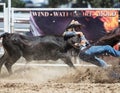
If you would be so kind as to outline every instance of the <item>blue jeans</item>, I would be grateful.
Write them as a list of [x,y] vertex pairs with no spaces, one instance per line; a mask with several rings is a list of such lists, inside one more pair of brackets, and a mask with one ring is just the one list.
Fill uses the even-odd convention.
[[102,53],[107,53],[115,57],[120,57],[120,51],[115,50],[115,49],[108,45],[105,45],[101,46],[92,46],[88,49],[85,51],[80,53],[79,57],[84,60],[88,62],[90,62],[94,64],[102,67],[106,67],[107,65],[107,63],[103,60],[97,57],[99,55],[104,54]]

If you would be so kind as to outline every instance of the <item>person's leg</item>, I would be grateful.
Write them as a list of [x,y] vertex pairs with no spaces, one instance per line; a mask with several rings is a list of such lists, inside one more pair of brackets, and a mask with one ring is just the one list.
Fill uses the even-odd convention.
[[105,46],[93,46],[86,50],[85,53],[85,54],[90,55],[95,55],[93,56],[98,55],[105,53],[107,53],[115,57],[119,57],[120,55],[120,51],[115,50],[115,49],[108,45],[103,45]]
[[100,66],[104,68],[108,67],[107,66],[107,63],[103,60],[95,56],[96,57],[94,57],[97,62],[98,62],[98,66]]
[[115,57],[120,57],[120,51],[116,50],[112,47],[108,45],[107,44],[104,48],[108,54],[109,54]]
[[103,45],[105,46],[93,46],[86,50],[84,53],[80,53],[79,57],[83,60],[87,62],[89,62],[102,67],[106,67],[107,65],[107,63],[103,60],[95,56],[105,53],[107,53],[113,56],[118,57],[120,56],[120,51],[115,50],[115,49],[108,45]]
[[103,60],[95,56],[89,55],[83,52],[82,51],[79,55],[79,58],[86,62],[88,62],[101,67],[106,68],[107,67],[107,63]]

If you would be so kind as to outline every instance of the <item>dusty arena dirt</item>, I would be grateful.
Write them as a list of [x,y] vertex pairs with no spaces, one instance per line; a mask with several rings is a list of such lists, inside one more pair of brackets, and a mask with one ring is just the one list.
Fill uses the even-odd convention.
[[[113,66],[108,67],[107,69],[102,69],[104,68],[89,66],[91,67],[86,67],[79,66],[75,68],[77,69],[72,69],[66,66],[64,67],[44,67],[29,65],[29,64],[22,66],[18,65],[14,65],[13,68],[14,73],[12,75],[8,75],[8,73],[5,68],[5,67],[2,68],[2,72],[0,76],[0,93],[120,93],[120,66],[117,64],[115,65],[116,62],[110,62]],[[116,61],[115,59],[114,61]]]

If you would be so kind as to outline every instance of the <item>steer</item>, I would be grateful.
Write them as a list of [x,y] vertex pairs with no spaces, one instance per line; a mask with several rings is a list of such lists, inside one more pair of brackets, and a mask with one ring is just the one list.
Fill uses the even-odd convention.
[[63,38],[62,36],[27,36],[14,33],[5,33],[1,35],[0,38],[2,38],[2,43],[4,50],[4,54],[0,59],[0,71],[2,66],[4,63],[10,75],[12,72],[12,66],[20,57],[24,57],[27,61],[38,60],[47,60],[51,59],[52,60],[56,60],[60,58],[61,59],[68,65],[71,67],[75,68],[71,60],[69,55],[65,52],[64,51],[64,47],[66,44],[66,43]]

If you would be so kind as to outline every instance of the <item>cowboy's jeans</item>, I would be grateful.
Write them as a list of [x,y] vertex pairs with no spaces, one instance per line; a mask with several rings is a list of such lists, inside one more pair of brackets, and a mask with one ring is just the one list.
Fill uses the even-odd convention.
[[103,53],[107,53],[115,57],[120,57],[120,51],[116,50],[109,45],[104,45],[102,46],[93,46],[86,50],[85,53],[89,55],[99,55]]
[[80,57],[82,55],[84,55],[84,58],[82,57],[79,58],[83,58],[85,61],[90,62],[99,66],[105,67],[106,66],[107,66],[106,62],[103,60],[97,57],[95,57],[104,53],[107,53],[115,57],[119,57],[120,55],[120,51],[115,50],[115,49],[108,45],[105,45],[101,46],[92,46],[83,53],[80,53]]

